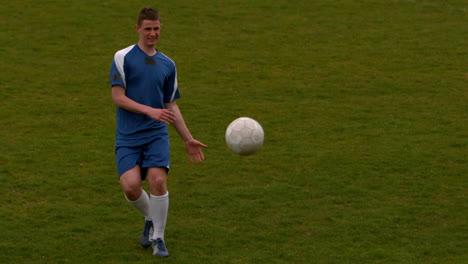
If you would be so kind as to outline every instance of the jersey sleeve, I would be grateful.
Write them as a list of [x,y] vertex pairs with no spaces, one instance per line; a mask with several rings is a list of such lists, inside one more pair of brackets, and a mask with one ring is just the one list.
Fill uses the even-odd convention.
[[178,91],[177,71],[175,66],[175,64],[172,72],[168,77],[168,78],[165,83],[164,90],[164,103],[167,103],[172,102],[179,98],[180,98],[179,89]]
[[125,79],[125,75],[124,68],[123,63],[124,65],[124,59],[122,55],[118,53],[116,53],[112,62],[110,70],[110,83],[111,87],[117,85],[121,86],[126,89]]

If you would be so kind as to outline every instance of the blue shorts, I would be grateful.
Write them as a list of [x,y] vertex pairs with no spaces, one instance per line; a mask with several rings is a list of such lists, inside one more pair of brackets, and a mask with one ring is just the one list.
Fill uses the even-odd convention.
[[141,169],[141,177],[143,181],[146,177],[148,168],[153,167],[161,167],[166,168],[167,173],[169,171],[170,159],[170,152],[168,135],[162,135],[154,140],[144,145],[127,147],[123,146],[116,147],[115,152],[118,175],[120,176],[137,165],[139,165]]

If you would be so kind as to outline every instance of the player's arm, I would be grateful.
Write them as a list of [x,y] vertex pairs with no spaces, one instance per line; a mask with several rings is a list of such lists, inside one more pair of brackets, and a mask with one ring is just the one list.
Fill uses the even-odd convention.
[[161,109],[153,108],[149,106],[139,103],[133,100],[126,96],[125,92],[125,88],[119,85],[114,85],[112,88],[112,98],[114,103],[119,107],[129,111],[137,113],[146,115],[156,120],[163,122],[167,124],[174,122],[176,116],[170,110],[166,109]]
[[175,121],[172,123],[177,132],[183,140],[185,144],[186,149],[189,155],[192,162],[198,163],[204,160],[204,156],[203,152],[200,147],[206,148],[208,146],[193,138],[185,122],[181,112],[176,102],[174,101],[169,103],[165,103],[165,107],[171,111],[175,116]]

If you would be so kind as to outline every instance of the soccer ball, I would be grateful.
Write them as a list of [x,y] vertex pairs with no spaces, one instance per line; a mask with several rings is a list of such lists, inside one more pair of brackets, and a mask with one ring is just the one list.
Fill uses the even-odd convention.
[[240,117],[229,124],[227,128],[225,137],[227,145],[232,151],[240,155],[247,155],[252,154],[259,150],[262,147],[264,138],[264,132],[260,124],[255,120],[248,117]]

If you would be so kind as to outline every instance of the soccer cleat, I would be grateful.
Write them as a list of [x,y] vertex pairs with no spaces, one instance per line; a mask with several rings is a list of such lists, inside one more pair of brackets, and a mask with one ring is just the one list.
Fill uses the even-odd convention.
[[168,257],[169,255],[168,251],[167,250],[164,242],[161,238],[157,238],[154,242],[153,240],[153,255],[155,256],[164,257]]
[[151,235],[152,237],[153,229],[153,225],[152,221],[148,220],[146,220],[145,223],[145,225],[140,237],[140,243],[142,247],[147,248],[151,246],[152,242],[150,240]]

